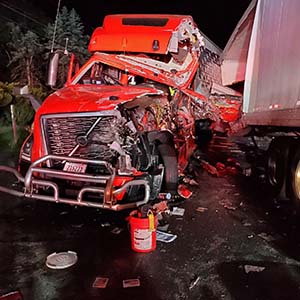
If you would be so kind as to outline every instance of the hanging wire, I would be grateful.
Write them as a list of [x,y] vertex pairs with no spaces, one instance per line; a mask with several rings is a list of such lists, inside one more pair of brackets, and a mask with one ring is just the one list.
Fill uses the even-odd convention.
[[54,49],[55,36],[56,34],[58,20],[60,7],[61,0],[58,0],[58,3],[56,16],[54,29],[53,34],[53,36],[51,48],[51,53],[53,53]]

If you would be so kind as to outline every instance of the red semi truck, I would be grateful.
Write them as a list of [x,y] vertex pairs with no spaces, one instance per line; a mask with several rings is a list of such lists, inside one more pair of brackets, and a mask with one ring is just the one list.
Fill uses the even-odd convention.
[[91,37],[88,49],[92,55],[86,63],[79,68],[74,56],[71,55],[68,77],[65,86],[48,96],[36,112],[32,131],[21,148],[18,171],[5,166],[0,167],[0,170],[13,174],[20,183],[20,189],[0,186],[0,191],[28,198],[115,210],[134,208],[156,199],[163,195],[169,198],[183,195],[179,187],[179,178],[184,172],[188,164],[190,156],[201,141],[201,127],[211,130],[210,125],[225,131],[239,116],[240,98],[237,92],[221,86],[220,49],[201,33],[191,16],[179,15],[130,15],[109,15],[105,17],[102,27],[97,28]]

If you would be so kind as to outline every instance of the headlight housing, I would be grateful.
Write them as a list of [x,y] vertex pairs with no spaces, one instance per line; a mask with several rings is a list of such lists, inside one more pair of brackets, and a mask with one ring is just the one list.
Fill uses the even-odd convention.
[[31,156],[33,140],[33,135],[31,132],[28,137],[25,140],[22,145],[20,152],[20,160],[27,161],[27,162],[31,162]]

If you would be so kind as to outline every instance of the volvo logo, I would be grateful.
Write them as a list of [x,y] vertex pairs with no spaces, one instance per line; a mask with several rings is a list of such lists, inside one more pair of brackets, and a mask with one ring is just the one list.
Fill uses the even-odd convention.
[[79,146],[83,147],[87,146],[88,142],[88,139],[86,135],[81,135],[76,137],[76,141]]

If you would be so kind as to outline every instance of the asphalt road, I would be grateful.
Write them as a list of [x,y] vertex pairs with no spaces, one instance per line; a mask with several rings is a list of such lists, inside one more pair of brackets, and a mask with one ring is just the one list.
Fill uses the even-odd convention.
[[[299,217],[295,216],[289,202],[271,202],[262,183],[255,177],[246,177],[240,174],[227,173],[217,177],[196,164],[191,172],[196,170],[198,185],[188,186],[193,192],[192,196],[183,202],[172,205],[186,209],[183,216],[170,215],[168,232],[178,235],[172,243],[157,242],[157,248],[151,253],[137,253],[131,249],[128,225],[125,219],[127,213],[117,213],[85,208],[79,208],[56,204],[16,199],[5,194],[0,194],[0,295],[13,291],[21,291],[25,300],[53,300],[128,299],[132,300],[227,299],[247,300],[300,299],[300,240],[299,236],[300,226]],[[75,266],[62,270],[49,269],[45,264],[47,256],[52,252],[73,251],[79,256]],[[213,165],[218,161],[226,163],[227,158],[240,153],[238,146],[223,141],[211,149],[213,155],[208,158]],[[110,278],[105,289],[92,288],[96,276]],[[123,288],[122,280],[139,278],[140,287]],[[7,156],[3,150],[1,156],[1,163],[10,164]],[[118,234],[111,231],[116,228],[120,229]],[[1,183],[6,180],[2,176]]]

